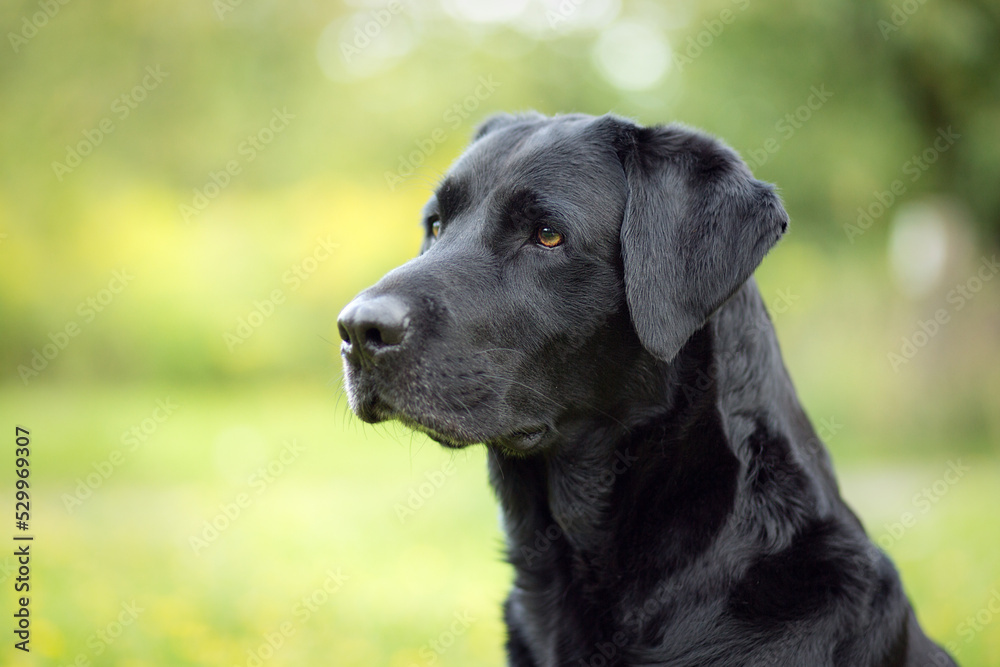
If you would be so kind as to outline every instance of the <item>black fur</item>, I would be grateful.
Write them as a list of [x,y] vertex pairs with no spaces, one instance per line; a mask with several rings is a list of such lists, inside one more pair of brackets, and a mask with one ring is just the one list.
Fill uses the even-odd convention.
[[[504,609],[509,664],[520,667],[647,665],[939,666],[955,663],[919,629],[896,572],[840,498],[828,458],[797,399],[751,273],[786,229],[788,219],[772,187],[755,180],[736,154],[713,138],[680,126],[644,128],[618,117],[500,115],[484,123],[424,209],[425,239],[420,257],[393,271],[347,306],[340,319],[347,390],[353,411],[370,423],[395,418],[452,448],[483,442],[490,452],[490,478],[500,502],[515,582]],[[543,239],[563,238],[551,249],[539,242]]]

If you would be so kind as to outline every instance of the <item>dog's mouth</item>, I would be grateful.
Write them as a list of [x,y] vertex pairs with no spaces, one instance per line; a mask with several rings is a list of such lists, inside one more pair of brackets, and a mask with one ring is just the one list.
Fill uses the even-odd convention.
[[506,449],[521,452],[527,452],[538,446],[544,439],[551,429],[548,426],[543,425],[527,429],[519,429],[500,439],[496,442],[487,444],[495,444]]
[[409,428],[423,433],[443,446],[455,449],[460,449],[478,443],[479,440],[464,433],[454,426],[441,423],[437,420],[431,420],[425,417],[418,419],[398,412],[392,417]]
[[382,397],[375,394],[358,406],[357,415],[367,423],[378,423],[384,421],[395,420],[407,427],[423,433],[443,446],[454,449],[460,449],[476,444],[484,444],[518,452],[525,453],[537,447],[551,430],[548,426],[543,424],[527,426],[499,434],[492,434],[473,432],[451,420],[432,415],[412,413],[395,407]]
[[470,439],[456,438],[452,433],[445,433],[406,418],[400,418],[401,423],[424,433],[443,446],[458,449],[466,447],[472,444],[482,444],[503,449],[513,453],[525,454],[536,448],[543,440],[549,431],[549,427],[543,426],[526,429],[519,429],[500,436]]

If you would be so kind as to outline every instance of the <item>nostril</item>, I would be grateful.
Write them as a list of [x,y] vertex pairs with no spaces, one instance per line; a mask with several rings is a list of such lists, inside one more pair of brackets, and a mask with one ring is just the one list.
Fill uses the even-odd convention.
[[350,335],[347,329],[343,323],[338,323],[338,331],[341,338],[343,342],[350,344],[351,340]]
[[377,329],[368,332],[368,340],[373,344],[384,347],[398,346],[403,343],[409,323],[409,317],[404,316],[399,319],[392,319],[379,323]]
[[372,345],[379,346],[383,345],[384,343],[381,332],[378,328],[373,327],[367,329],[365,332],[365,338],[366,342]]

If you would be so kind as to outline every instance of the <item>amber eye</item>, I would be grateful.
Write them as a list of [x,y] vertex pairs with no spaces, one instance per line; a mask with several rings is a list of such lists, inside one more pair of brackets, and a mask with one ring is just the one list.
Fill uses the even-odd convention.
[[432,220],[430,225],[432,235],[436,238],[439,236],[441,229],[441,223],[440,219],[435,216]]
[[535,234],[535,239],[539,245],[549,248],[553,248],[563,243],[564,239],[562,234],[550,227],[545,226],[538,228]]

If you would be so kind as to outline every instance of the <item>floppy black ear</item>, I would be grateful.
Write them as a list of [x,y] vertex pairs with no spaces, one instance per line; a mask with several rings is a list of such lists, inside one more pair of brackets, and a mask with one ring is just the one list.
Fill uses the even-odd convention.
[[788,217],[772,186],[756,180],[735,152],[714,139],[683,127],[673,126],[644,128],[634,127],[619,152],[629,188],[621,232],[621,246],[626,297],[633,324],[644,347],[660,359],[670,361],[689,338],[751,275],[767,252],[787,229]]

